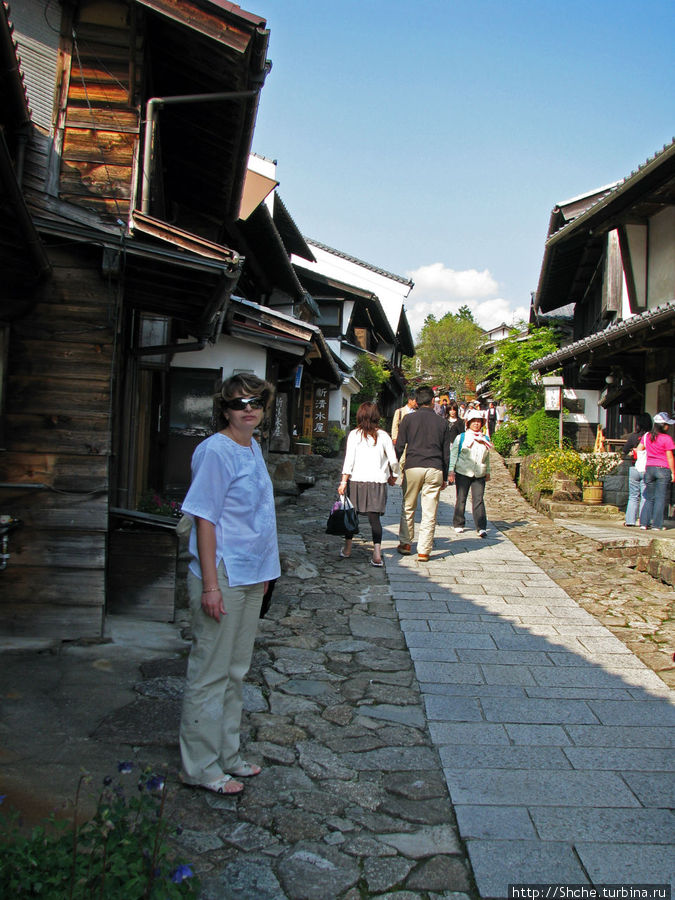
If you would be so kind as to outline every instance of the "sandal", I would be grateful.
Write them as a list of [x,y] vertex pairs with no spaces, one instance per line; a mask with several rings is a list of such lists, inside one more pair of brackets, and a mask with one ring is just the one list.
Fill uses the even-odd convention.
[[238,777],[250,777],[258,775],[262,770],[260,766],[256,764],[252,764],[248,762],[244,761],[237,768],[230,770],[230,775]]
[[230,774],[225,774],[213,782],[191,785],[218,794],[223,795],[238,794],[243,790],[244,786],[242,783],[234,780]]
[[341,548],[339,556],[344,559],[349,559],[351,556],[351,554],[345,554]]
[[370,562],[371,566],[376,567],[383,567],[383,560],[377,561],[371,558]]

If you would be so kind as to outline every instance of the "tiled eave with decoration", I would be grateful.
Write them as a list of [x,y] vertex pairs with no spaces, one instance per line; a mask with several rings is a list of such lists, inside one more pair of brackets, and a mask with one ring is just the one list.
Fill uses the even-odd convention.
[[664,305],[618,322],[601,331],[568,345],[553,353],[532,362],[529,368],[540,373],[550,372],[573,359],[580,364],[594,356],[600,358],[622,354],[634,348],[637,339],[640,344],[640,349],[648,348],[650,339],[660,342],[669,335],[675,336],[675,300]]

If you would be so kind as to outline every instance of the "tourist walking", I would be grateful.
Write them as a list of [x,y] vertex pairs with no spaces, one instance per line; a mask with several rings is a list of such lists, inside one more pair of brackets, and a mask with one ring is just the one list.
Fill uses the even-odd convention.
[[417,402],[415,398],[415,392],[411,391],[408,395],[407,401],[405,405],[395,410],[392,421],[391,438],[393,443],[395,443],[397,438],[401,422],[403,418],[417,409]]
[[497,427],[498,417],[497,409],[494,402],[490,400],[486,414],[486,419],[487,431],[490,438],[492,437]]
[[451,446],[458,434],[464,432],[465,428],[465,423],[460,417],[457,402],[453,400],[451,400],[448,405],[448,417],[447,421],[449,430],[449,437],[450,444]]
[[188,582],[192,627],[192,646],[189,658],[180,729],[181,776],[184,783],[220,794],[236,794],[244,788],[242,782],[232,779],[257,775],[261,768],[242,759],[240,752],[240,728],[243,703],[241,682],[249,669],[264,591],[269,582],[280,575],[273,490],[265,462],[253,432],[259,427],[273,397],[273,387],[254,375],[234,375],[224,383],[218,398],[220,430],[199,444],[192,457],[192,481],[181,510],[194,519],[189,541],[190,560]]
[[644,435],[638,447],[642,446],[646,449],[645,498],[640,513],[640,527],[645,530],[649,528],[657,530],[665,530],[663,523],[665,506],[670,494],[671,483],[675,481],[675,443],[668,432],[669,425],[675,424],[675,420],[664,411],[654,416],[652,429]]
[[484,499],[485,484],[490,478],[490,461],[489,450],[491,445],[488,438],[482,433],[483,417],[479,410],[468,410],[465,417],[466,430],[455,439],[451,449],[450,460],[449,483],[454,483],[456,488],[456,498],[453,519],[455,533],[463,533],[465,529],[465,509],[469,490],[471,491],[473,520],[479,536],[484,539],[487,535],[487,520]]
[[410,555],[414,538],[414,520],[418,498],[421,494],[422,520],[420,526],[417,550],[419,561],[425,562],[429,560],[433,544],[440,493],[447,485],[450,443],[447,422],[435,414],[432,405],[434,397],[431,387],[421,386],[416,393],[418,409],[414,416],[407,416],[402,423],[396,440],[396,454],[400,459],[405,451],[406,461],[403,476],[403,501],[400,523],[398,552],[404,555]]
[[[380,411],[376,403],[364,402],[358,407],[356,419],[357,427],[348,434],[341,481],[337,491],[341,495],[348,493],[350,500],[358,513],[367,515],[373,534],[373,553],[370,564],[376,567],[382,567],[381,547],[382,535],[381,515],[385,512],[387,496],[387,485],[395,484],[399,465],[391,438],[387,432],[379,428]],[[341,558],[350,558],[352,550],[352,538],[347,537],[340,553]]]
[[645,433],[652,429],[652,419],[648,414],[643,413],[636,417],[636,428],[626,439],[623,449],[623,459],[630,463],[628,475],[628,500],[626,508],[624,526],[629,527],[636,526],[639,514],[644,502],[646,460],[646,450],[637,450]]

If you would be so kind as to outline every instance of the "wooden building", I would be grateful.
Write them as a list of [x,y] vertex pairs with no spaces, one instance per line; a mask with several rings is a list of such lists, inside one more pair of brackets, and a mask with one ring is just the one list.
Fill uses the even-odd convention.
[[5,633],[68,639],[100,637],[106,605],[111,508],[133,508],[161,465],[171,357],[207,346],[221,334],[243,261],[225,238],[239,217],[259,94],[269,67],[266,58],[268,34],[263,20],[224,0],[78,0],[65,4],[25,0],[11,7],[0,3],[0,261],[4,275],[0,289],[0,512],[23,522],[10,536],[8,565],[0,574],[0,629]]
[[[568,391],[584,404],[584,409],[566,415],[572,435],[584,422],[601,423],[608,439],[618,441],[633,429],[635,415],[641,412],[673,411],[675,402],[675,162],[675,142],[671,142],[622,181],[558,205],[552,211],[538,287],[533,300],[533,319],[565,311],[573,313],[572,335],[558,351],[532,363],[533,370],[543,375],[562,367],[567,400]],[[579,437],[582,444],[592,443],[595,429]]]

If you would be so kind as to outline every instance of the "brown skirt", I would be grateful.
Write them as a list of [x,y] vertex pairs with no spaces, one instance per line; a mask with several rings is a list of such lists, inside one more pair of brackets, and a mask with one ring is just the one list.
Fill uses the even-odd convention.
[[349,497],[356,510],[360,513],[367,513],[371,512],[382,514],[385,512],[387,497],[387,483],[363,482],[353,481],[349,481]]

